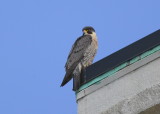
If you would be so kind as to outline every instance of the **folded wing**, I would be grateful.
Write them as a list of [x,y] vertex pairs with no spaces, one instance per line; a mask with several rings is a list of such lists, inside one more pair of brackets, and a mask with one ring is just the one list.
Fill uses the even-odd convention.
[[62,86],[64,86],[67,82],[71,80],[72,76],[72,74],[75,68],[81,61],[84,57],[85,53],[87,49],[90,45],[92,41],[92,39],[90,35],[85,35],[80,37],[79,37],[73,45],[68,57],[65,67],[66,71],[66,74],[61,85]]

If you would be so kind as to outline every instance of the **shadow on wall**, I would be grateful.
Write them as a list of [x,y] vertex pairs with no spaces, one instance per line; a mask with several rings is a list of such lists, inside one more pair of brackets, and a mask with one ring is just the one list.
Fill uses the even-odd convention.
[[144,111],[143,111],[138,114],[160,114],[160,104],[158,104],[149,108]]

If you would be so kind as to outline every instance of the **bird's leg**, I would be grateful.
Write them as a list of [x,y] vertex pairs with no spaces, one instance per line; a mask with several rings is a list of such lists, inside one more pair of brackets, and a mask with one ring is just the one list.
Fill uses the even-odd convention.
[[82,66],[81,73],[80,77],[81,76],[80,78],[81,80],[80,79],[81,83],[85,81],[86,77],[86,70],[84,66]]
[[73,89],[74,91],[78,90],[81,85],[81,79],[82,81],[81,77],[82,78],[81,74],[82,76],[82,66],[83,65],[79,64],[78,65],[75,69],[74,75],[73,78]]

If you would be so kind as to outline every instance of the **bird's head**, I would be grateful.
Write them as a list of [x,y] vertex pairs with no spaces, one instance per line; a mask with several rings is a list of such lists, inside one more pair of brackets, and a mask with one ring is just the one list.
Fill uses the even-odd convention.
[[94,28],[90,26],[87,26],[82,29],[83,35],[91,34],[95,33],[95,32]]

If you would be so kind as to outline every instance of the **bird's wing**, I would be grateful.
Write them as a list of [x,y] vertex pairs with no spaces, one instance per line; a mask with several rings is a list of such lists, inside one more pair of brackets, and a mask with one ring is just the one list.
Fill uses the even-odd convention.
[[65,66],[66,70],[70,69],[75,62],[79,62],[79,59],[80,61],[83,57],[88,46],[91,44],[92,40],[91,36],[89,35],[86,35],[82,36],[76,40],[76,41],[72,47],[71,51],[70,52]]
[[76,40],[76,41],[72,47],[71,51],[70,52],[65,66],[66,70],[66,74],[61,85],[62,86],[66,84],[70,79],[71,81],[72,76],[72,73],[75,68],[82,59],[84,56],[86,50],[91,43],[92,41],[92,39],[90,35],[85,35],[83,36],[82,36]]

